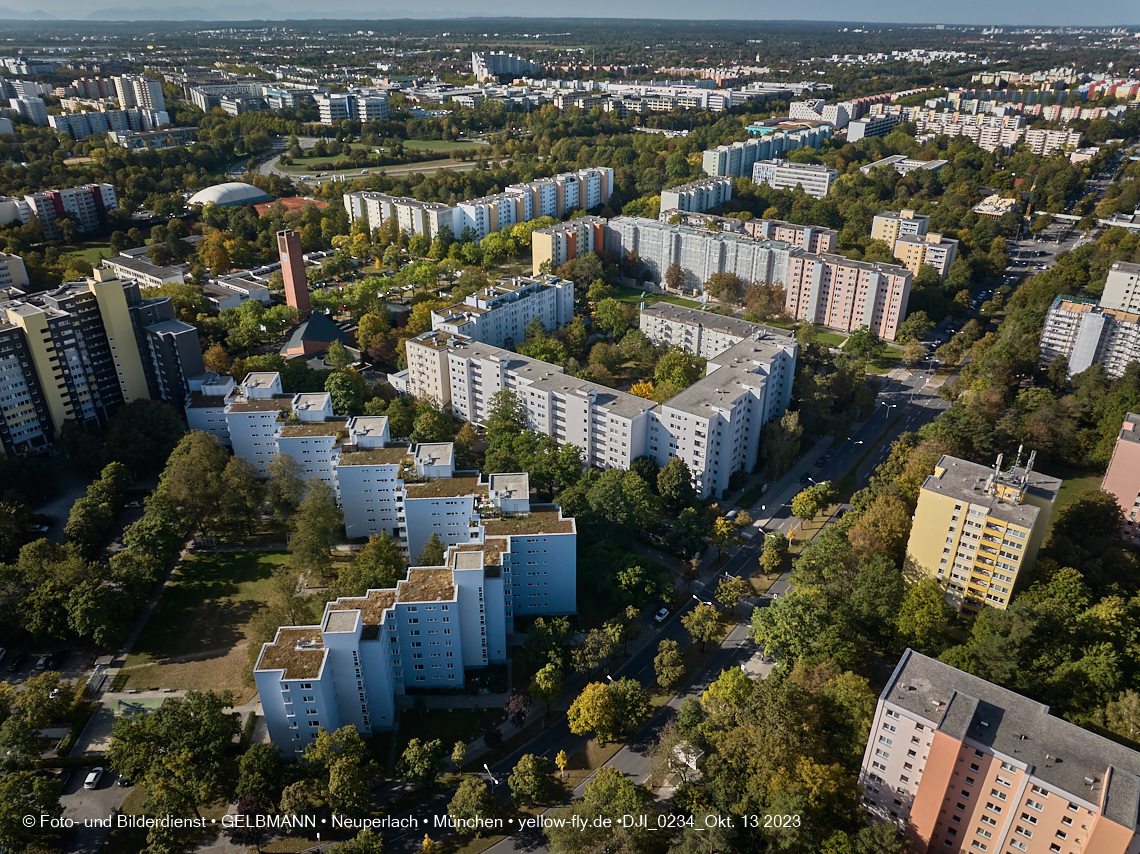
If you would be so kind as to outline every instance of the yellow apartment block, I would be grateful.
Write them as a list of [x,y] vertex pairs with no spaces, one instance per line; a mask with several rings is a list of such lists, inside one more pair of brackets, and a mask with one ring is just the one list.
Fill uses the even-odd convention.
[[937,578],[946,591],[947,602],[956,609],[974,615],[984,606],[1006,609],[1016,586],[1025,582],[1040,547],[1062,480],[1033,471],[1033,453],[1023,468],[1020,450],[1016,464],[1006,472],[1001,470],[1002,456],[992,468],[944,454],[921,488],[906,555],[928,576]]

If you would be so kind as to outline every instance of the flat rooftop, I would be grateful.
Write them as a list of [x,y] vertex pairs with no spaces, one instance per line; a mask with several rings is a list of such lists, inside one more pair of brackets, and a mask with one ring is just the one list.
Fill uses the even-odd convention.
[[494,519],[484,519],[483,524],[486,537],[501,536],[546,534],[562,534],[575,533],[574,519],[564,519],[557,508],[551,505],[543,505],[541,509],[532,506],[531,512],[527,514]]
[[1140,443],[1140,415],[1133,413],[1127,413],[1118,437],[1118,441],[1125,441],[1133,443]]
[[490,490],[501,494],[508,499],[529,498],[529,473],[522,473],[497,473],[489,475],[489,486]]
[[[1140,753],[1049,714],[1049,707],[908,649],[881,695],[881,700],[897,705],[952,738],[969,741],[1031,767],[1033,777],[1064,792],[1095,804],[1104,803],[1104,817],[1136,831],[1140,798],[1135,775],[1140,775]],[[1115,768],[1107,793],[1103,788],[1108,768]]]
[[396,595],[396,602],[403,603],[431,602],[455,600],[455,590],[451,569],[446,566],[442,567],[418,567],[410,569],[406,580],[399,582]]
[[759,336],[770,336],[784,340],[794,339],[794,333],[791,331],[718,314],[714,312],[697,310],[665,302],[658,302],[641,309],[641,314],[665,319],[670,321],[694,325],[699,325],[744,338]]
[[484,543],[463,543],[452,547],[451,551],[455,553],[482,553],[483,566],[501,566],[501,553],[508,551],[510,541],[505,537],[492,537],[487,535]]
[[230,411],[237,412],[282,411],[291,411],[291,395],[284,395],[271,398],[247,398],[241,397],[233,399],[228,404]]
[[454,444],[449,443],[421,443],[416,446],[414,456],[416,462],[434,466],[450,464],[454,458]]
[[339,464],[341,466],[358,466],[397,465],[409,458],[409,453],[406,447],[397,446],[384,448],[360,450],[342,453]]
[[[1039,507],[1028,503],[1014,504],[995,495],[988,495],[983,491],[987,478],[995,472],[993,468],[944,454],[937,464],[935,474],[930,475],[923,484],[922,489],[972,504],[986,507],[989,514],[1004,521],[1026,529],[1031,529],[1040,511]],[[1026,492],[1045,500],[1054,501],[1062,483],[1060,479],[1048,476],[1032,470],[1028,476]],[[1005,478],[1018,479],[1024,473],[1024,468],[1014,468],[1002,474]],[[942,475],[937,474],[941,469]]]
[[[319,674],[327,653],[323,646],[323,636],[319,626],[308,627],[285,627],[279,629],[274,642],[264,646],[257,669],[261,671],[283,670],[282,679],[291,680],[316,678]],[[298,647],[299,643],[315,644],[314,646]]]
[[445,497],[454,497],[470,495],[487,495],[487,484],[480,485],[478,475],[447,478],[434,478],[424,482],[414,482],[406,483],[407,498],[412,499]]
[[365,597],[347,598],[341,598],[327,605],[327,611],[332,612],[359,611],[364,625],[382,625],[385,612],[393,607],[396,599],[396,590],[388,589],[370,589]]
[[345,429],[347,419],[339,418],[321,422],[311,422],[287,423],[282,427],[281,438],[296,438],[330,436],[339,436]]
[[221,408],[225,406],[225,398],[222,396],[213,396],[205,395],[199,391],[190,392],[189,401],[186,407],[192,409]]

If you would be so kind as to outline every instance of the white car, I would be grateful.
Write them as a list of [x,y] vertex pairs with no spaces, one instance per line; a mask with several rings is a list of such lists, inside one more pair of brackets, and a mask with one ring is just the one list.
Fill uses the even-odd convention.
[[92,790],[96,788],[105,770],[101,767],[95,767],[87,776],[83,785],[84,789]]
[[666,608],[662,607],[654,616],[654,621],[659,624],[664,622],[668,618],[670,611]]

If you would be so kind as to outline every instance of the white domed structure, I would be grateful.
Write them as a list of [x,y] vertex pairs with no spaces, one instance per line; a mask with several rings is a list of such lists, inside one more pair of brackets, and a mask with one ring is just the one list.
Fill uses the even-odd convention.
[[189,205],[204,205],[212,202],[221,207],[239,206],[271,201],[273,197],[253,185],[242,182],[228,182],[206,188],[193,195],[189,200]]

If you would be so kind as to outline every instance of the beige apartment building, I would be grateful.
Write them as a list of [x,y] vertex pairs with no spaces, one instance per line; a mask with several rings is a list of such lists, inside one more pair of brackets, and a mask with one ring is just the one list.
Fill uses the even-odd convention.
[[921,215],[910,209],[905,209],[898,212],[884,212],[876,215],[873,220],[871,235],[871,240],[880,240],[887,244],[893,254],[896,241],[903,235],[918,236],[923,236],[927,234],[929,225],[929,216]]
[[817,226],[799,225],[777,220],[754,219],[743,222],[744,232],[754,238],[784,242],[810,253],[825,253],[835,251],[838,240],[838,231]]
[[1101,488],[1116,497],[1125,519],[1123,537],[1135,544],[1140,544],[1140,415],[1128,412],[1123,423]]
[[1134,854],[1140,847],[1138,812],[1140,753],[1049,714],[1049,707],[908,649],[879,698],[860,773],[864,807],[874,821],[892,822],[912,840],[915,854]]
[[946,278],[954,261],[957,257],[958,241],[946,238],[939,233],[930,232],[924,235],[900,235],[894,244],[893,253],[900,263],[916,275],[924,264],[934,267],[942,279]]
[[938,579],[946,591],[947,603],[966,614],[975,614],[986,606],[1006,610],[1016,586],[1023,583],[1039,551],[1062,480],[1033,471],[1034,452],[1023,468],[1019,451],[1018,459],[1009,471],[1001,471],[1002,455],[992,468],[944,454],[921,488],[907,549],[907,557],[915,562],[925,575]]

